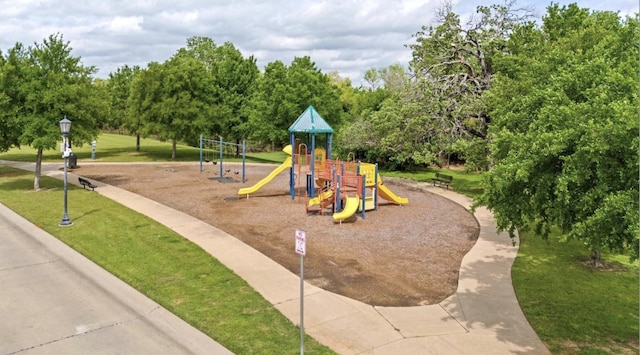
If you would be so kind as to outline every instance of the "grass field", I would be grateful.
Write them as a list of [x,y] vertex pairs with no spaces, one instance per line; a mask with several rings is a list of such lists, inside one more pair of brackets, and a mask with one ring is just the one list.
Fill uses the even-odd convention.
[[[134,136],[103,133],[97,138],[96,162],[158,162],[162,161],[195,162],[200,161],[200,148],[177,144],[175,159],[171,160],[171,143],[158,141],[153,139],[141,139],[140,151],[135,150],[136,139]],[[279,151],[272,152],[246,153],[246,159],[247,163],[281,163],[286,157],[286,153]],[[6,160],[36,162],[36,150],[29,147],[21,147],[20,149],[14,148],[5,153],[0,154],[0,159]],[[92,156],[92,146],[86,144],[81,147],[73,145],[73,151],[79,160],[90,160]],[[55,149],[43,151],[43,161],[61,161],[61,153]],[[214,161],[219,155],[219,148],[214,149],[205,145],[203,149],[203,159],[209,158]],[[226,156],[230,151],[224,150],[225,159],[240,160]]]
[[[0,201],[58,237],[170,309],[234,351],[240,353],[251,353],[247,349],[268,349],[267,353],[293,353],[298,350],[291,340],[298,329],[222,265],[202,255],[203,251],[155,223],[95,194],[81,193],[72,187],[69,198],[76,204],[82,203],[113,215],[109,222],[90,213],[74,219],[74,231],[82,229],[82,237],[66,234],[68,230],[57,228],[62,207],[62,181],[43,178],[45,190],[33,194],[33,174],[4,169],[0,170]],[[522,233],[520,249],[512,271],[513,284],[524,313],[536,332],[552,351],[559,354],[603,354],[638,353],[639,293],[638,262],[629,263],[625,256],[604,255],[608,268],[596,271],[582,263],[590,254],[580,242],[560,243],[558,234],[553,234],[548,242],[530,233]],[[103,134],[98,141],[98,161],[169,161],[171,144],[143,139],[141,152],[135,152],[135,137]],[[480,174],[443,170],[427,169],[419,172],[405,173],[382,171],[383,175],[408,178],[429,182],[438,170],[453,176],[452,189],[472,197],[480,193]],[[23,149],[0,154],[0,159],[35,162],[35,150]],[[253,153],[246,161],[280,163],[286,158],[284,152]],[[178,146],[178,161],[199,161],[199,148]],[[100,236],[113,229],[114,223],[119,226],[120,239],[101,240]],[[151,235],[149,248],[137,243],[132,233]],[[91,159],[90,147],[73,148],[80,159]],[[310,340],[311,353],[331,353],[327,349]],[[59,152],[51,151],[45,153],[45,160],[61,160]],[[234,333],[247,328],[247,336],[234,340]],[[194,263],[175,256],[183,253],[191,253]],[[138,258],[133,257],[132,251],[146,257],[138,266]],[[157,260],[174,260],[158,267]],[[96,224],[96,229],[83,227],[83,223]],[[230,293],[243,296],[227,298]],[[201,295],[204,289],[212,295]]]
[[[41,179],[41,191],[33,193],[33,173],[6,167],[0,165],[0,202],[7,206],[98,264],[208,335],[235,353],[242,354],[299,354],[299,328],[293,324],[244,281],[198,246],[149,218],[120,205],[98,194],[89,193],[73,185],[68,188],[69,212],[74,224],[70,229],[57,226],[61,218],[63,185],[62,181],[45,176]],[[311,354],[333,354],[330,350],[308,336],[305,340],[305,351]]]
[[560,233],[553,233],[547,241],[529,233],[520,233],[521,245],[512,270],[513,284],[520,304],[530,324],[554,354],[638,354],[639,320],[638,316],[639,304],[638,298],[639,292],[638,263],[629,263],[627,256],[603,254],[606,268],[595,269],[586,264],[590,253],[579,241],[560,242]]

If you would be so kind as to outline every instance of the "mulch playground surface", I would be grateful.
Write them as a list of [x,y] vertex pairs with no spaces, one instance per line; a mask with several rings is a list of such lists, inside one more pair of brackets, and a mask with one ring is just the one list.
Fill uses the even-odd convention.
[[86,164],[74,169],[76,174],[133,192],[195,217],[224,231],[256,249],[296,274],[300,271],[300,257],[295,251],[295,229],[303,229],[306,233],[305,280],[319,287],[372,305],[383,306],[408,306],[436,304],[455,292],[461,260],[475,243],[479,234],[479,226],[475,218],[463,207],[449,200],[426,191],[425,184],[383,177],[384,184],[397,195],[409,198],[409,204],[400,206],[381,200],[377,211],[367,211],[363,220],[360,215],[347,222],[336,224],[330,214],[306,214],[306,197],[297,197],[292,201],[289,192],[289,174],[286,170],[248,198],[236,194],[240,188],[251,186],[270,173],[276,167],[269,165],[248,165],[246,169],[247,183],[239,182],[241,175],[231,171],[220,179],[218,168],[208,163],[200,173],[198,163],[190,164],[157,163],[153,164]]

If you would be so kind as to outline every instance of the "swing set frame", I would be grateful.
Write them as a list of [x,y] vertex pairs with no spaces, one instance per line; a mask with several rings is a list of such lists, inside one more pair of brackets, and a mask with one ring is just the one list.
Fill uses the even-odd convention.
[[[224,156],[224,147],[242,148],[242,164],[241,162],[242,183],[246,183],[246,141],[244,140],[239,144],[228,142],[223,141],[222,137],[216,140],[212,139],[204,138],[202,134],[200,136],[200,172],[203,172],[204,151],[204,147],[205,143],[212,143],[212,151],[215,144],[219,146],[219,160],[216,165],[219,165],[219,176],[223,177],[225,171],[223,167],[225,163]],[[239,172],[235,172],[236,174]]]

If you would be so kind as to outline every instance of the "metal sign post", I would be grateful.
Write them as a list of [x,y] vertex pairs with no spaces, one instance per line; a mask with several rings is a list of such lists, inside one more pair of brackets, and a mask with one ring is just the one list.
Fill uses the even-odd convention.
[[295,249],[296,253],[300,255],[300,354],[303,355],[304,353],[304,257],[306,253],[306,232],[302,230],[295,230]]

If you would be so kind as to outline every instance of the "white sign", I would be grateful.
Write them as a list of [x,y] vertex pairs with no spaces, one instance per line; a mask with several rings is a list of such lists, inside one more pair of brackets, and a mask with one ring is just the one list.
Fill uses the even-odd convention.
[[302,255],[306,255],[306,232],[302,230],[296,230],[295,233],[295,249],[296,253]]

